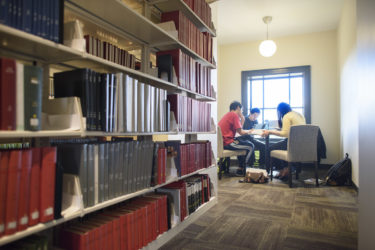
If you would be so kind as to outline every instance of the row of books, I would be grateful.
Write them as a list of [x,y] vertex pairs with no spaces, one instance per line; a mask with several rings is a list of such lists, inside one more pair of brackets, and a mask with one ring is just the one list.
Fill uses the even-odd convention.
[[121,132],[158,132],[169,131],[170,118],[169,109],[169,105],[166,99],[166,90],[161,89],[142,83],[128,75],[122,73],[112,74],[104,74],[96,72],[90,69],[85,68],[71,71],[60,72],[54,74],[54,98],[75,96],[80,98],[82,107],[83,115],[86,119],[86,129],[90,131]]
[[0,0],[0,23],[4,24],[41,37],[56,42],[60,42],[60,30],[62,29],[63,7],[63,1],[59,0]]
[[13,59],[5,58],[0,58],[0,130],[41,130],[41,112],[42,104],[43,72],[42,68],[37,66],[27,65],[17,62]]
[[168,81],[173,82],[173,68],[176,75],[178,85],[184,88],[195,92],[203,95],[213,97],[212,89],[211,84],[211,69],[203,65],[184,53],[179,49],[174,50],[156,52],[157,57],[158,75],[160,78],[164,72],[168,75]]
[[105,201],[111,199],[146,188],[150,187],[153,165],[154,147],[154,143],[149,141],[129,141],[115,142],[77,143],[72,142],[57,145],[57,161],[63,170],[65,174],[70,174],[77,175],[79,178],[84,207],[89,207]]
[[89,217],[80,222],[78,222],[68,225],[60,231],[59,244],[62,248],[72,250],[111,249],[115,249],[136,250],[146,246],[151,242],[156,239],[158,235],[168,231],[167,216],[167,198],[165,195],[151,194],[133,199],[128,202]]
[[211,27],[211,22],[212,14],[211,9],[209,5],[206,1],[207,0],[184,0],[184,1],[200,18],[203,22],[207,24],[207,26]]
[[173,112],[176,119],[179,131],[188,132],[207,132],[211,131],[211,103],[201,102],[188,97],[177,94],[170,94],[167,98],[170,103],[171,112]]
[[104,59],[130,68],[135,69],[136,65],[135,56],[131,54],[125,50],[118,47],[117,46],[105,41],[102,41],[90,35],[86,35],[84,36],[86,43],[86,52]]
[[48,248],[48,239],[46,236],[40,235],[33,235],[31,236],[23,239],[10,244],[3,247],[0,247],[0,250],[47,250]]
[[191,143],[181,144],[180,146],[181,158],[180,156],[181,168],[181,176],[185,175],[207,167],[212,165],[212,155],[211,144],[210,140],[205,142],[197,143]]
[[196,211],[196,209],[204,203],[209,201],[211,197],[210,178],[208,175],[196,175],[167,185],[162,188],[157,189],[157,193],[164,194],[168,196],[169,205],[170,207],[169,211],[168,222],[172,228],[181,222],[189,215]]
[[207,32],[202,32],[180,11],[173,11],[171,12],[162,13],[161,18],[161,22],[165,22],[172,21],[175,23],[176,28],[178,32],[178,40],[184,44],[189,48],[208,61],[212,63],[213,59],[212,50],[213,42],[212,35]]
[[56,162],[56,147],[45,147],[41,148],[37,148],[17,150],[0,150],[0,237],[3,235],[9,235],[19,231],[23,230],[40,222],[46,222],[52,220],[54,216],[55,184]]

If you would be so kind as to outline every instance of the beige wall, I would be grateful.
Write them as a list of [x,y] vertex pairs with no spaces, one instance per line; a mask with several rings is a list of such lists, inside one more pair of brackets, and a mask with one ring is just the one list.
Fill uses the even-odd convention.
[[356,4],[355,0],[345,0],[337,34],[338,48],[338,57],[340,92],[340,122],[341,126],[340,133],[341,149],[340,156],[348,152],[352,162],[352,181],[359,187],[358,148],[358,90],[356,73],[355,69],[356,57]]
[[228,111],[230,102],[234,100],[241,100],[241,71],[248,70],[268,69],[307,65],[311,65],[311,97],[312,123],[320,126],[327,145],[327,159],[322,163],[335,163],[339,158],[339,114],[337,58],[337,36],[336,31],[324,32],[273,39],[279,48],[273,57],[267,58],[261,56],[258,51],[260,41],[219,46],[219,53],[218,104],[218,120]]

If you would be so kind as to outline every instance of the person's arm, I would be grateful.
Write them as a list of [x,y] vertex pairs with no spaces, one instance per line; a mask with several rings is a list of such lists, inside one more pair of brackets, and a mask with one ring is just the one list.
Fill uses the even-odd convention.
[[241,128],[239,128],[235,131],[239,134],[242,135],[251,134],[252,130],[253,129],[247,130],[245,130]]
[[240,119],[241,126],[242,128],[245,122],[245,118],[241,112],[239,117]]
[[265,137],[269,135],[274,135],[282,137],[288,137],[290,128],[291,126],[291,120],[286,116],[284,116],[282,123],[282,129],[280,131],[274,130],[264,130],[263,134],[261,135]]

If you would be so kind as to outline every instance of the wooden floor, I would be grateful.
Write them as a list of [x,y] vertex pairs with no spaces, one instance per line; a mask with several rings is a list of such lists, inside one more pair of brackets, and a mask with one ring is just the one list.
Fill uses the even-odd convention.
[[[294,181],[295,188],[289,189],[287,184],[275,179],[272,183],[260,184],[238,183],[239,177],[224,177],[219,183],[219,200],[217,205],[207,212],[195,222],[165,245],[161,249],[268,249],[300,249],[304,250],[311,249],[321,250],[326,249],[357,249],[357,234],[358,200],[357,193],[354,189],[347,187],[332,187],[322,186],[318,188],[312,187],[304,187],[303,183]],[[300,178],[304,178],[303,174]]]

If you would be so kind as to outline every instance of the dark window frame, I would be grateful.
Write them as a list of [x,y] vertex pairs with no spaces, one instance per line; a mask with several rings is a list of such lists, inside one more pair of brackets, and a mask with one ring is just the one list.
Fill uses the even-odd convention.
[[[304,81],[303,80],[304,90],[304,114],[307,124],[311,124],[311,65],[306,65],[304,66],[288,67],[284,68],[266,69],[259,70],[241,71],[241,96],[242,100],[243,114],[246,115],[249,113],[248,106],[248,100],[247,83],[248,79],[255,76],[268,75],[286,74],[295,73],[302,73]],[[263,93],[264,89],[263,87]],[[264,97],[264,92],[263,96]]]

